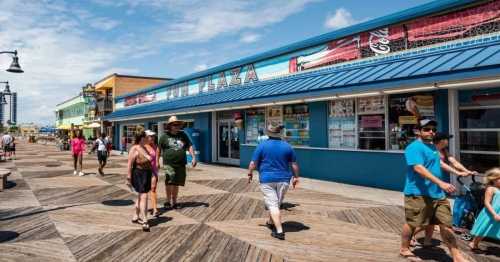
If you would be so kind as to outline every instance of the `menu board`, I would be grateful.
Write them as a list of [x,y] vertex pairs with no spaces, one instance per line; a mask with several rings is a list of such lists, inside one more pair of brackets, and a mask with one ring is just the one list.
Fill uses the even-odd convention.
[[355,148],[355,139],[356,135],[355,132],[356,128],[355,123],[354,99],[346,99],[344,100],[336,100],[330,101],[329,115],[328,124],[328,128],[329,148]]
[[308,106],[304,104],[300,104],[298,105],[290,105],[284,106],[284,114],[283,120],[285,136],[284,137],[290,144],[295,145],[309,145],[309,117]]
[[415,130],[419,119],[435,119],[435,114],[434,95],[431,93],[421,93],[417,95],[415,94],[393,95],[389,97],[389,128],[390,132],[389,137],[390,150],[404,150],[408,144],[416,138]]
[[248,110],[245,112],[246,116],[246,143],[257,143],[258,141],[258,137],[265,134],[265,112],[262,108],[257,110]]
[[267,124],[271,123],[272,122],[280,124],[283,124],[283,106],[269,106],[271,107],[267,107],[266,111],[267,117]]
[[368,97],[358,98],[357,105],[357,110],[358,114],[384,114],[385,112],[385,101],[384,96],[376,96],[372,97]]
[[343,100],[334,100],[330,102],[330,117],[353,117],[354,115],[354,99],[345,99]]

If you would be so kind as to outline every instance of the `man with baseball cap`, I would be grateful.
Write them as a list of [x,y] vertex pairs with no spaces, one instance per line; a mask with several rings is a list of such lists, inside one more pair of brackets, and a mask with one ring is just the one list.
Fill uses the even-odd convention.
[[269,211],[270,215],[270,219],[266,224],[272,231],[271,236],[281,240],[285,240],[285,234],[282,227],[280,209],[282,203],[292,177],[293,170],[293,187],[298,183],[299,171],[299,167],[296,161],[296,156],[294,151],[290,145],[286,142],[281,140],[281,134],[283,127],[277,123],[273,122],[268,125],[267,131],[268,139],[261,142],[253,153],[252,160],[249,165],[248,177],[251,182],[253,175],[252,171],[258,168],[259,174],[260,187],[263,194],[266,207]]
[[407,165],[407,172],[404,190],[404,202],[406,222],[403,227],[402,234],[402,242],[400,251],[400,255],[406,258],[418,260],[418,259],[409,248],[413,233],[417,227],[424,227],[428,225],[439,225],[442,238],[448,247],[455,262],[460,261],[465,261],[457,247],[457,243],[455,237],[451,228],[452,224],[452,220],[450,204],[445,194],[455,192],[455,186],[443,181],[443,174],[441,168],[441,159],[438,151],[433,143],[433,139],[436,133],[437,122],[433,120],[425,119],[419,121],[419,137],[406,148],[405,153],[405,157]]

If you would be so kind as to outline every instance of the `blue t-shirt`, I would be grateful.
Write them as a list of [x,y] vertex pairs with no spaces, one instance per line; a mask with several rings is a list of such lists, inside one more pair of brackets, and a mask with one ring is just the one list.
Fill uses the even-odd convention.
[[413,169],[415,165],[422,165],[427,169],[435,176],[440,179],[443,179],[443,174],[441,169],[439,152],[433,144],[427,144],[418,139],[408,145],[405,151],[405,155],[407,166],[407,172],[406,181],[404,189],[404,195],[421,196],[426,196],[435,199],[441,199],[445,198],[445,192],[436,184],[418,174]]
[[296,162],[296,156],[291,146],[287,143],[281,140],[274,138],[269,138],[269,139],[262,141],[257,147],[253,154],[252,159],[257,165],[259,171],[260,183],[289,182],[292,176],[292,173],[290,163]]

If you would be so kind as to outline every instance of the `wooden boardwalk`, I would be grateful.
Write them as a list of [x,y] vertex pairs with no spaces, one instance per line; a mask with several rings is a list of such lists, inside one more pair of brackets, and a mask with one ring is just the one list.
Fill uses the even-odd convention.
[[[247,183],[244,169],[201,165],[193,170],[189,170],[186,187],[181,188],[180,197],[181,208],[163,212],[159,218],[150,220],[152,227],[149,233],[142,232],[139,226],[130,223],[134,196],[125,185],[126,161],[123,156],[112,156],[104,177],[96,175],[97,160],[95,155],[84,155],[84,177],[72,175],[72,161],[68,152],[60,152],[53,146],[26,144],[20,143],[18,147],[18,160],[0,163],[0,168],[9,168],[14,172],[9,178],[9,188],[0,193],[0,261],[406,261],[398,256],[401,226],[404,220],[403,210],[401,206],[359,198],[360,191],[335,194],[302,188],[289,191],[283,206],[286,241],[276,240],[270,237],[270,231],[264,226],[267,216],[257,182]],[[451,261],[445,248],[441,245],[433,249],[416,248],[415,252],[423,259],[429,261]],[[487,254],[478,255],[467,252],[470,261],[500,261],[500,246],[490,243]],[[159,183],[159,203],[163,203],[165,198],[164,185]],[[465,242],[460,242],[462,250],[466,251]]]

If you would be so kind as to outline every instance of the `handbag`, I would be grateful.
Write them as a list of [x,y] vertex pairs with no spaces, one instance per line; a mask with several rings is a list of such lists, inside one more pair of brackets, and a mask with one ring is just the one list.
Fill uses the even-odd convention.
[[143,153],[146,152],[146,153],[148,152],[146,148],[144,147],[142,147],[142,148],[144,152],[138,151],[138,155],[135,161],[137,165],[143,169],[150,170],[152,169],[151,161],[146,157],[145,157]]

